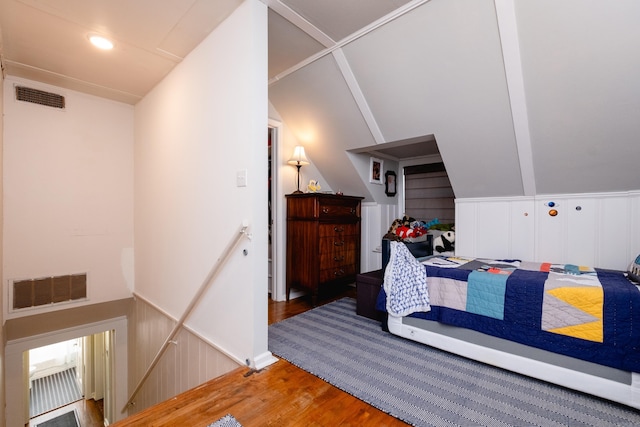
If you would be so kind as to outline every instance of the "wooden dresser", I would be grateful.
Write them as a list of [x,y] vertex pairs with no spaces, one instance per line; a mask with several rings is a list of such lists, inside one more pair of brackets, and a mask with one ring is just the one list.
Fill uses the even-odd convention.
[[354,282],[360,268],[361,226],[361,197],[314,193],[287,195],[287,249],[286,284],[287,300],[289,300],[291,288],[302,288],[310,291],[312,296],[312,304],[316,306],[319,287],[343,285]]

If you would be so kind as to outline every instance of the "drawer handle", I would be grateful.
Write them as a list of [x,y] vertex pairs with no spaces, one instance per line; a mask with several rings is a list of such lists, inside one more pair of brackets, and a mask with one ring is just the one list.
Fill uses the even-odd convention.
[[343,241],[334,241],[334,246],[342,246],[346,243]]
[[323,207],[322,210],[322,211],[324,214],[328,214],[329,213],[329,209],[327,207]]
[[334,231],[337,232],[343,232],[344,230],[344,228],[342,227],[336,226],[335,228],[334,226]]
[[336,256],[335,258],[334,256],[334,261],[339,262],[339,261],[343,261],[345,258],[345,256],[339,256],[341,257]]
[[334,273],[335,276],[341,276],[345,275],[345,271],[342,269],[338,270],[337,269]]
[[354,214],[356,213],[356,208],[351,208],[351,213]]

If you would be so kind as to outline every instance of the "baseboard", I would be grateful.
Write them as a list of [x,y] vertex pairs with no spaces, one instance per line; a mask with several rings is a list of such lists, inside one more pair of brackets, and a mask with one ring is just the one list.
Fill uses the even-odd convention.
[[267,351],[255,357],[253,361],[253,369],[259,370],[264,368],[280,360],[273,356],[271,352]]

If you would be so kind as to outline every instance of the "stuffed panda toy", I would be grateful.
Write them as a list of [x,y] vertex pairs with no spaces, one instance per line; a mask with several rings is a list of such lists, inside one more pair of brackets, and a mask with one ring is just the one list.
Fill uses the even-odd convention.
[[454,249],[455,233],[452,231],[447,231],[438,236],[434,241],[434,250],[438,253],[448,252],[452,252]]

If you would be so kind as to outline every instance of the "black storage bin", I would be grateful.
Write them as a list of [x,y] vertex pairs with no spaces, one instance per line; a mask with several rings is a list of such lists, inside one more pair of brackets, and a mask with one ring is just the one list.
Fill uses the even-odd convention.
[[359,274],[356,277],[356,290],[357,294],[356,309],[356,313],[361,316],[376,320],[382,320],[386,316],[384,312],[379,311],[375,308],[377,298],[383,282],[384,273],[383,270],[378,270]]
[[[403,242],[407,247],[412,254],[417,258],[429,256],[433,255],[433,235],[427,234],[425,241],[417,242]],[[387,264],[389,260],[390,252],[390,241],[387,239],[382,239],[382,266],[383,270],[385,269]]]

